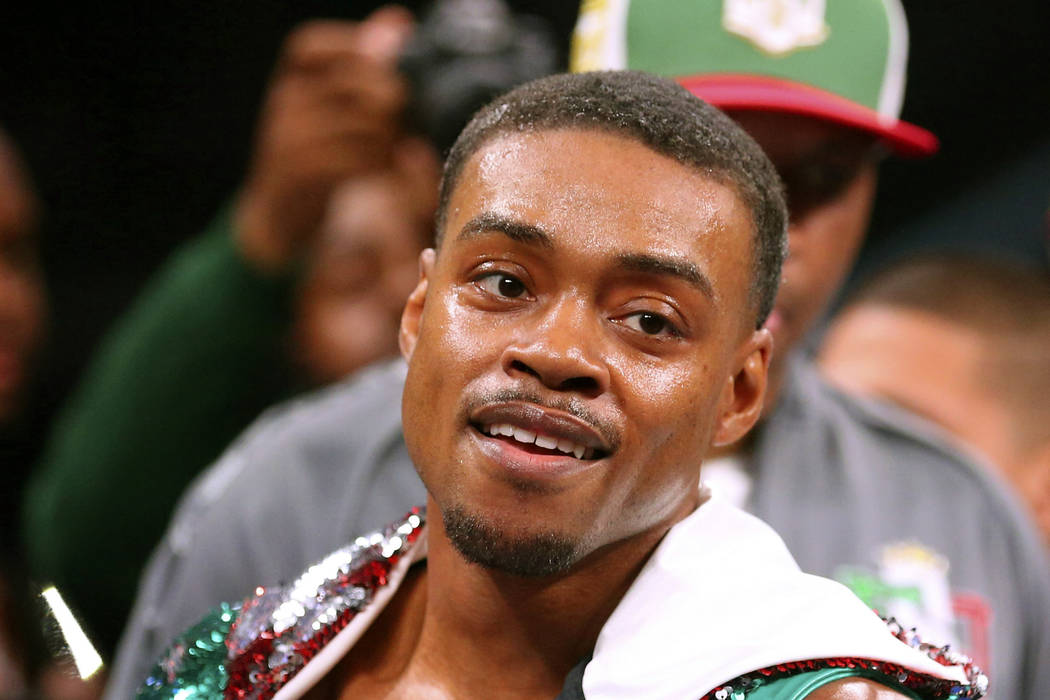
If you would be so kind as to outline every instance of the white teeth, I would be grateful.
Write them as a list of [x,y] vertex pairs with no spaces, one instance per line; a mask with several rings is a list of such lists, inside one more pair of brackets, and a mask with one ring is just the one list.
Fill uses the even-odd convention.
[[559,443],[558,439],[549,436],[537,435],[535,439],[535,444],[540,447],[546,449],[556,449]]
[[556,438],[549,436],[539,435],[523,428],[513,426],[509,424],[492,424],[483,427],[483,432],[493,436],[501,436],[512,437],[515,441],[527,444],[535,444],[539,447],[546,449],[556,449],[566,454],[570,454],[579,459],[591,459],[594,454],[594,449],[586,447],[566,438]]
[[535,442],[537,436],[536,434],[522,428],[516,427],[513,430],[513,436],[516,441],[528,444],[531,444]]

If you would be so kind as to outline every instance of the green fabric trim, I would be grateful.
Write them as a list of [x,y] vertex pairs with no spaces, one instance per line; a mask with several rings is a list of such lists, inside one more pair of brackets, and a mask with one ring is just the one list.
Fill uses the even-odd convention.
[[831,668],[814,671],[804,672],[778,679],[765,684],[744,695],[731,695],[732,700],[802,700],[819,688],[832,682],[848,678],[867,678],[893,689],[914,700],[922,700],[919,696],[895,683],[892,679],[882,674],[864,669]]

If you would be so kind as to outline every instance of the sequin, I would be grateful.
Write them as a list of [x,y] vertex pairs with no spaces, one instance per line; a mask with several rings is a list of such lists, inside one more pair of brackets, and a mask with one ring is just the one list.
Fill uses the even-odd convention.
[[[354,541],[308,569],[291,586],[256,589],[253,596],[235,605],[223,605],[177,639],[153,670],[137,697],[146,700],[201,700],[222,697],[228,700],[268,700],[306,665],[321,649],[373,600],[376,591],[387,584],[391,570],[418,540],[426,521],[423,508],[412,510],[403,521]],[[827,668],[851,668],[881,675],[932,700],[975,700],[986,695],[988,680],[971,660],[951,648],[923,643],[914,629],[906,629],[891,618],[885,621],[893,636],[943,665],[963,667],[968,683],[961,684],[921,674],[891,663],[867,659],[845,658],[817,659],[785,663],[746,674],[712,690],[701,700],[744,700],[760,685],[787,675]]]
[[224,603],[211,612],[177,639],[153,669],[136,696],[139,700],[212,700],[222,696],[227,682],[225,663],[227,657],[226,638],[241,605],[229,605]]
[[385,529],[355,540],[353,544],[336,551],[308,569],[290,586],[255,589],[251,597],[235,605],[222,605],[175,641],[150,675],[137,697],[146,700],[214,700],[221,697],[231,700],[268,700],[362,610],[370,604],[376,591],[387,584],[392,567],[415,545],[425,524],[425,510],[420,507]]
[[387,584],[392,568],[417,540],[425,521],[423,509],[415,509],[403,521],[356,540],[353,544],[338,550],[308,569],[290,586],[280,590],[278,604],[262,606],[270,610],[269,618],[263,625],[253,624],[253,640],[247,645],[231,646],[228,665],[229,680],[225,695],[228,700],[266,700],[288,681],[361,611],[372,601],[375,591]]
[[859,669],[894,680],[901,686],[932,700],[976,700],[985,696],[988,686],[988,678],[971,659],[947,646],[940,647],[922,641],[915,628],[905,628],[893,618],[883,618],[890,632],[899,640],[927,655],[930,659],[944,666],[960,666],[967,677],[967,683],[961,684],[914,672],[904,667],[891,663],[858,658],[830,658],[783,663],[746,674],[718,687],[704,696],[701,700],[744,700],[763,683],[794,674],[826,668],[842,668]]

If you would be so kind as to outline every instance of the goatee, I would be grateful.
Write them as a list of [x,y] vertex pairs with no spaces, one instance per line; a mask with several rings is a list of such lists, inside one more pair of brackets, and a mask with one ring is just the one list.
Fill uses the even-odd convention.
[[568,570],[578,559],[578,543],[556,533],[541,533],[524,536],[512,536],[504,532],[499,526],[465,510],[459,506],[452,506],[443,510],[442,518],[446,535],[454,547],[470,562],[511,575],[534,578],[551,576]]

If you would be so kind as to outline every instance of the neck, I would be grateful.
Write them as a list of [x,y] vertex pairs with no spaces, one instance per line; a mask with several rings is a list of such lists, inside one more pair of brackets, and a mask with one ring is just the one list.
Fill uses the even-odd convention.
[[591,652],[601,629],[670,525],[690,513],[696,504],[663,527],[599,549],[563,574],[536,579],[506,574],[468,562],[447,539],[437,505],[430,500],[425,615],[414,660],[426,667],[425,676],[442,679],[450,697],[556,697],[569,670]]

